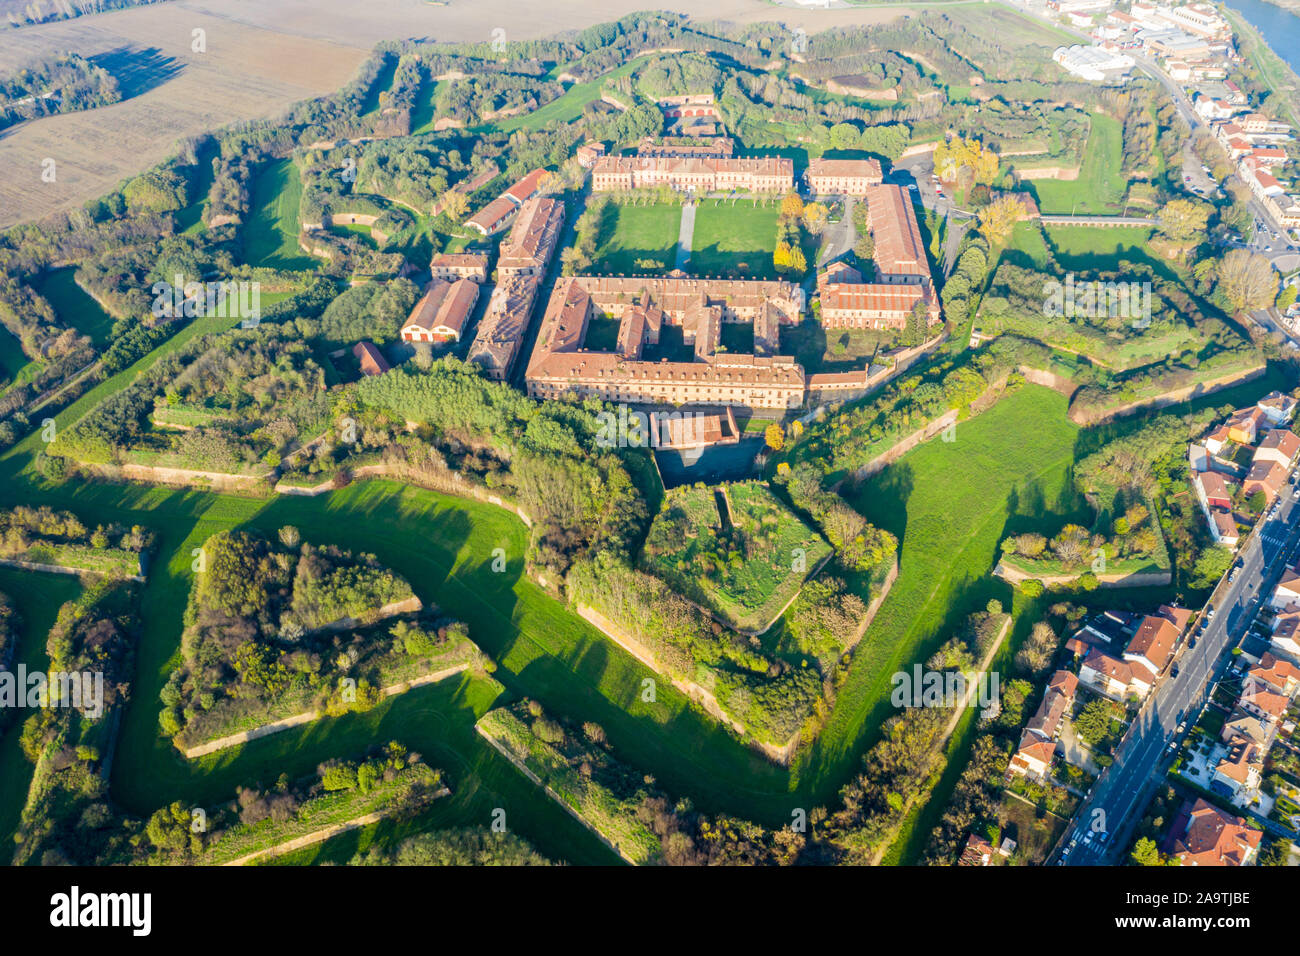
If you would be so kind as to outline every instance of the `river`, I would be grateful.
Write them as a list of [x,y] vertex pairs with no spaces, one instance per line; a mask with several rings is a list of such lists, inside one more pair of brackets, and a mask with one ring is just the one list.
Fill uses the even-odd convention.
[[1259,31],[1272,50],[1300,74],[1300,15],[1263,0],[1229,0],[1227,6],[1239,13]]

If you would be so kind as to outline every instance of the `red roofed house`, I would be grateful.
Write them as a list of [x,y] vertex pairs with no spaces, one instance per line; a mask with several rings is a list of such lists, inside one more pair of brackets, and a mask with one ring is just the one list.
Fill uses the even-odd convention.
[[1128,694],[1132,679],[1132,668],[1128,663],[1094,647],[1080,665],[1079,680],[1093,689],[1106,696],[1120,700],[1124,699]]
[[986,866],[990,865],[994,851],[991,843],[985,838],[971,833],[958,862],[958,866]]
[[1274,692],[1283,695],[1289,699],[1294,697],[1300,686],[1300,668],[1291,662],[1278,657],[1266,651],[1257,664],[1248,671],[1248,678],[1259,684],[1269,688]]
[[1008,767],[1008,773],[1020,774],[1035,778],[1045,778],[1050,769],[1062,720],[1074,700],[1077,690],[1079,679],[1069,671],[1059,670],[1052,675],[1039,708],[1028,723],[1021,739],[1019,747]]
[[1184,866],[1246,866],[1254,862],[1263,832],[1248,828],[1244,819],[1224,812],[1199,797],[1191,809],[1186,830],[1175,844],[1175,854]]
[[1194,475],[1203,504],[1209,508],[1231,509],[1235,483],[1220,473],[1211,471]]
[[1253,463],[1243,482],[1244,493],[1249,497],[1257,491],[1263,492],[1270,502],[1279,495],[1288,478],[1288,468],[1266,459]]
[[1264,436],[1254,454],[1254,463],[1266,461],[1278,464],[1287,469],[1291,467],[1300,451],[1300,436],[1285,428],[1274,428]]
[[1151,673],[1158,675],[1163,671],[1172,659],[1175,647],[1190,616],[1190,611],[1162,606],[1158,614],[1145,617],[1123,655],[1126,662],[1143,664]]
[[1243,683],[1243,690],[1238,702],[1242,710],[1270,724],[1276,724],[1285,713],[1290,701],[1288,697],[1273,690],[1264,683],[1255,681],[1248,677]]
[[459,341],[477,301],[480,284],[469,278],[462,278],[453,283],[440,279],[432,280],[422,298],[417,302],[401,331],[402,341],[409,342],[441,343]]
[[366,375],[371,376],[380,375],[390,370],[390,367],[376,346],[367,341],[356,343],[353,348],[353,354],[359,360],[361,372]]

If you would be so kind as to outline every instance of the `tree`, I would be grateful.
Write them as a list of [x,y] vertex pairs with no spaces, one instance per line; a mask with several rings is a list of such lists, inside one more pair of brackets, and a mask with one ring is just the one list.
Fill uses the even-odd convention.
[[1233,560],[1233,552],[1219,544],[1203,550],[1196,560],[1193,566],[1190,586],[1194,588],[1201,588],[1217,582],[1229,568]]
[[765,430],[765,440],[768,447],[775,451],[780,451],[784,445],[784,431],[779,423],[773,422],[768,425]]
[[1130,858],[1135,865],[1142,866],[1161,866],[1164,862],[1159,852],[1156,842],[1152,839],[1144,837],[1137,840],[1131,852]]
[[1090,747],[1094,746],[1105,738],[1109,734],[1114,703],[1097,697],[1085,705],[1073,722],[1074,729],[1081,740]]
[[807,229],[814,234],[820,233],[826,224],[828,216],[827,207],[821,203],[814,202],[806,205],[803,210],[803,220]]
[[1278,281],[1270,262],[1264,255],[1244,249],[1232,249],[1219,262],[1217,291],[1234,313],[1240,314],[1272,306],[1277,293]]
[[1015,223],[1025,218],[1026,209],[1016,196],[1006,195],[991,202],[981,210],[978,215],[980,232],[990,244],[995,246],[1004,244],[1011,236]]
[[468,200],[460,191],[450,190],[443,194],[442,201],[443,211],[455,221],[459,221],[465,217],[468,212]]
[[1160,232],[1171,240],[1184,241],[1204,233],[1213,207],[1208,204],[1185,199],[1177,199],[1166,203],[1159,213]]
[[998,155],[977,140],[955,136],[938,144],[934,151],[934,167],[943,181],[956,181],[963,189],[977,184],[991,184],[997,175],[999,164]]

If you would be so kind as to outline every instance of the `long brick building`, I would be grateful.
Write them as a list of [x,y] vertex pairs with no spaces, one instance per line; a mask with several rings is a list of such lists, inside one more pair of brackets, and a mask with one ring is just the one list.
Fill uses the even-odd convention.
[[[770,354],[778,347],[780,325],[799,322],[803,305],[801,289],[784,281],[706,280],[677,276],[660,277],[568,277],[557,283],[546,310],[526,375],[528,395],[541,400],[570,394],[638,404],[704,404],[781,409],[797,408],[804,400],[807,379],[793,357]],[[657,346],[664,326],[680,326],[684,345],[693,348],[694,361],[643,360],[644,348]],[[584,347],[590,321],[599,315],[620,319],[616,352],[593,351]],[[756,354],[718,352],[723,323],[753,322]]]
[[818,276],[818,287],[822,325],[827,328],[852,328],[904,330],[913,311],[919,303],[926,313],[930,324],[940,322],[940,307],[932,286],[930,268],[912,204],[904,190],[896,185],[876,185],[865,190],[870,230],[875,244],[874,281],[869,281],[857,270],[843,263],[835,263]]
[[598,159],[591,173],[594,191],[606,191],[656,188],[665,185],[675,189],[701,193],[740,190],[758,193],[787,192],[793,188],[793,162],[781,157],[739,158],[720,158],[709,156],[694,156],[639,155],[635,156],[608,156]]
[[518,275],[543,275],[559,238],[564,218],[564,206],[562,200],[546,197],[533,197],[523,204],[506,240],[501,246],[497,268],[499,276]]

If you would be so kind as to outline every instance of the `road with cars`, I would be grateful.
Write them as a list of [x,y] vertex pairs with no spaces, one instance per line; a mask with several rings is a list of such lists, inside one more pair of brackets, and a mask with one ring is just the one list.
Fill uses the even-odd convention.
[[1139,712],[1114,755],[1114,761],[1093,786],[1051,860],[1059,865],[1103,865],[1117,863],[1155,788],[1159,786],[1187,732],[1232,659],[1231,650],[1239,643],[1275,586],[1300,541],[1300,490],[1288,483],[1274,507],[1242,547],[1236,566],[1216,591],[1200,620],[1185,639],[1175,660]]

